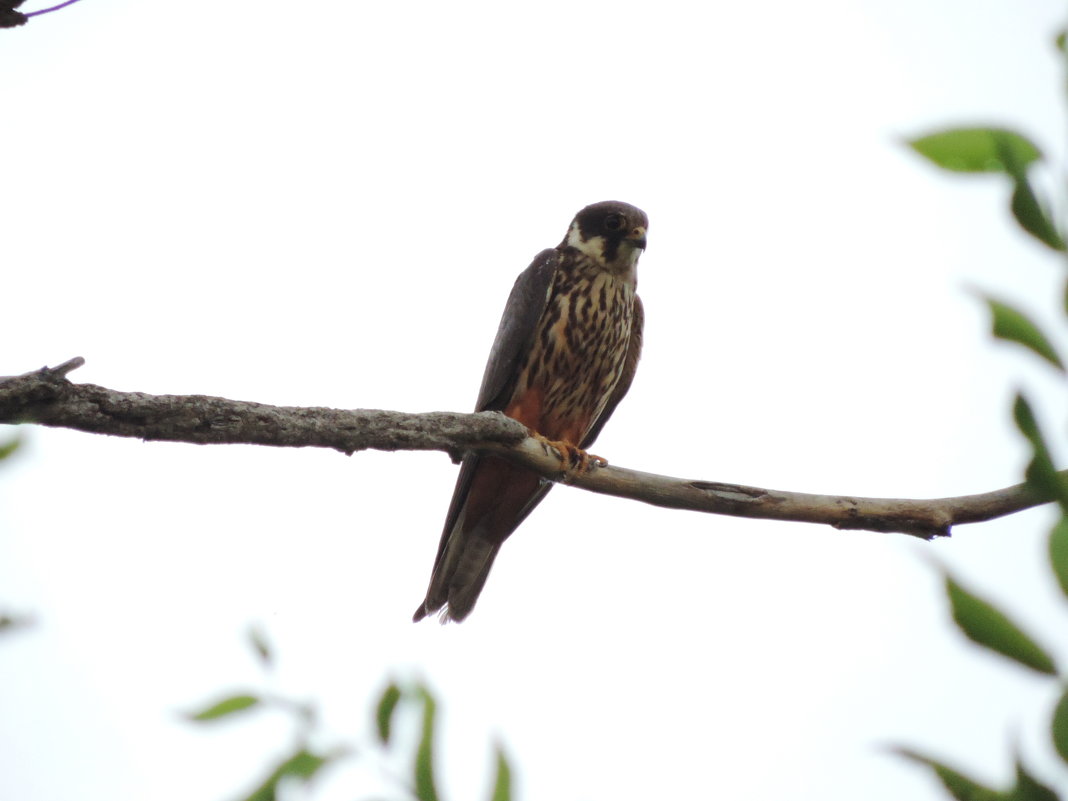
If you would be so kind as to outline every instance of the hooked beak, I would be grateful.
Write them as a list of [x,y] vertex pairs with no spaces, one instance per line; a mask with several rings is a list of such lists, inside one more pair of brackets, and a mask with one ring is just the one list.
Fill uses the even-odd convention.
[[645,227],[639,226],[635,228],[625,237],[625,241],[629,242],[634,247],[643,251],[647,248],[646,231]]

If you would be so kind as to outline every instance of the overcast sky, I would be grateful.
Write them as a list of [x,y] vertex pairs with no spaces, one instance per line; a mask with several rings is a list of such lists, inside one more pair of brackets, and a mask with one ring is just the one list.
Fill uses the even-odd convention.
[[[536,253],[560,241],[575,210],[611,198],[641,206],[652,222],[638,280],[647,313],[645,353],[632,391],[600,438],[596,451],[618,465],[674,475],[801,491],[933,498],[995,489],[1019,481],[1025,453],[1008,421],[1012,392],[1029,386],[1052,430],[1063,430],[1064,395],[1019,353],[989,341],[976,287],[1056,320],[1062,265],[1012,227],[998,181],[941,175],[909,153],[901,139],[951,124],[997,123],[1023,129],[1064,163],[1064,79],[1052,42],[1065,10],[1054,0],[819,0],[814,3],[409,3],[88,0],[0,35],[0,105],[6,149],[0,198],[4,243],[0,374],[17,374],[80,355],[88,361],[71,378],[129,391],[208,394],[275,404],[469,411],[509,286]],[[1013,741],[1040,766],[1053,762],[1044,736],[1052,689],[967,644],[950,629],[933,558],[995,597],[1056,643],[1066,611],[1042,565],[1049,509],[959,530],[946,542],[673,512],[559,487],[503,548],[474,614],[459,627],[409,621],[425,590],[457,468],[442,453],[356,454],[146,443],[30,428],[23,453],[4,466],[0,492],[0,609],[33,612],[37,627],[0,642],[0,797],[14,799],[230,799],[287,743],[283,722],[270,716],[201,731],[181,722],[176,712],[260,679],[242,632],[258,620],[281,654],[275,689],[320,700],[338,736],[366,737],[372,700],[390,676],[425,679],[442,697],[443,784],[451,799],[481,798],[496,737],[514,758],[520,799],[582,801],[712,798],[922,801],[944,797],[927,774],[886,754],[886,744],[923,746],[991,780],[1007,780]],[[348,800],[380,785],[338,771],[315,797]]]

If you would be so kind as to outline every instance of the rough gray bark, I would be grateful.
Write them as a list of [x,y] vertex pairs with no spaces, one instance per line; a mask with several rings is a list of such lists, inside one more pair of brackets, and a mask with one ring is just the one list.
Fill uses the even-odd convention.
[[836,528],[905,533],[925,539],[949,535],[952,525],[986,521],[1041,504],[1045,501],[1023,484],[977,495],[925,500],[864,498],[787,492],[716,482],[675,478],[607,465],[579,475],[562,471],[559,453],[530,436],[524,426],[496,412],[470,414],[437,412],[415,414],[380,410],[342,410],[320,407],[282,407],[199,395],[175,396],[116,391],[89,384],[73,384],[65,376],[85,362],[77,357],[55,368],[45,368],[16,377],[0,377],[0,423],[29,423],[125,437],[204,444],[253,444],[286,447],[326,447],[350,454],[360,450],[442,450],[458,460],[467,449],[502,454],[550,479],[599,493],[641,501],[657,506],[744,517],[827,524]]

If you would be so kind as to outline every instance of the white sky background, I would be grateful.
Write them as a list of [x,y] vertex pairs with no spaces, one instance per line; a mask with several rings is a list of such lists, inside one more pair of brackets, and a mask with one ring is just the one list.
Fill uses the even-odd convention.
[[[1055,320],[1060,265],[1011,226],[999,182],[940,175],[907,152],[900,138],[956,123],[1009,123],[1063,154],[1063,79],[1051,41],[1065,14],[1060,2],[831,0],[699,6],[691,3],[191,3],[89,0],[0,36],[0,105],[6,150],[0,205],[4,231],[0,374],[17,374],[81,354],[88,362],[72,379],[132,391],[209,394],[268,403],[429,410],[469,410],[509,286],[538,250],[557,243],[580,206],[609,198],[639,204],[652,220],[639,281],[648,316],[645,355],[632,391],[598,442],[597,452],[628,468],[803,491],[925,498],[985,491],[1018,481],[1024,452],[1008,422],[1013,387],[1030,385],[1059,432],[1064,397],[1017,353],[991,343],[973,287],[984,287]],[[951,633],[932,556],[1057,638],[1065,612],[1043,567],[1046,510],[959,531],[931,546],[901,537],[671,512],[560,487],[503,549],[474,615],[460,627],[409,623],[425,589],[456,470],[444,454],[356,454],[147,443],[31,428],[27,447],[0,480],[0,608],[34,611],[38,627],[0,642],[0,798],[230,799],[287,743],[283,721],[269,717],[203,730],[181,723],[175,712],[260,679],[242,636],[249,621],[262,621],[281,655],[275,688],[320,699],[338,735],[365,736],[373,698],[389,676],[426,678],[443,699],[441,772],[450,799],[481,798],[495,736],[508,746],[523,799],[942,799],[928,775],[879,749],[894,742],[926,747],[990,779],[1008,779],[1010,742],[1045,764],[1048,688]],[[316,798],[359,798],[351,773],[337,772]]]

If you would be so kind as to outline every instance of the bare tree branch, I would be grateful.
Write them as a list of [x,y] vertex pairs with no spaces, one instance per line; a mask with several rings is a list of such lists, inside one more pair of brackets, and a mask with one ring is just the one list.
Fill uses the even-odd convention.
[[525,426],[494,411],[472,414],[437,412],[416,414],[379,410],[341,410],[319,407],[282,407],[199,395],[179,396],[121,392],[89,384],[72,384],[65,375],[85,363],[79,356],[59,366],[12,377],[0,377],[0,423],[32,423],[124,437],[203,444],[253,444],[286,447],[326,447],[350,454],[360,450],[441,450],[458,460],[466,450],[500,454],[550,479],[602,494],[646,502],[657,506],[744,517],[827,524],[836,528],[905,533],[925,539],[949,535],[952,525],[986,521],[1036,506],[1047,501],[1023,484],[983,494],[928,500],[863,498],[795,493],[717,482],[675,478],[612,466],[596,467],[583,474],[562,473],[560,454],[529,435]]
[[340,410],[318,407],[283,407],[200,395],[178,396],[116,391],[89,384],[72,384],[64,376],[84,363],[80,357],[55,367],[0,380],[0,423],[30,423],[133,438],[201,444],[252,444],[285,447],[326,447],[348,454],[361,450],[442,450],[457,458],[464,451],[487,443],[513,445],[527,437],[526,427],[500,414],[425,413],[417,414],[376,410]]

